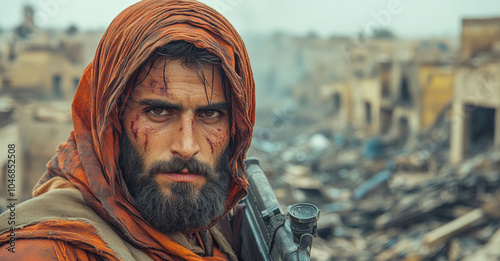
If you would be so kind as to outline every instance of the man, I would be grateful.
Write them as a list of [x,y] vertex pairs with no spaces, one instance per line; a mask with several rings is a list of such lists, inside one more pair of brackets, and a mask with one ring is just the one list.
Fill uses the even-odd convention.
[[229,243],[231,231],[220,232],[216,227],[228,227],[228,217],[240,199],[246,195],[247,184],[245,177],[243,160],[250,144],[255,112],[254,82],[247,54],[243,43],[229,22],[211,8],[192,0],[145,0],[126,9],[110,24],[97,49],[96,56],[84,72],[73,101],[72,110],[74,129],[67,141],[59,146],[56,155],[47,165],[47,170],[33,190],[34,198],[16,206],[14,224],[9,223],[9,212],[0,215],[0,260],[236,260],[237,256]]

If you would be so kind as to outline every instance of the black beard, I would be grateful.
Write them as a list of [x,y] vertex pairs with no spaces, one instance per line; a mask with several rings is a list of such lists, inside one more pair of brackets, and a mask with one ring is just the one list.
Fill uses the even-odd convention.
[[[120,145],[119,165],[121,169],[124,180],[131,195],[135,201],[135,206],[147,222],[159,231],[165,234],[180,232],[188,232],[197,229],[208,228],[212,222],[223,214],[229,191],[230,181],[229,160],[231,150],[229,146],[217,160],[216,169],[205,163],[192,159],[185,161],[179,158],[173,158],[167,162],[163,161],[154,162],[149,169],[144,170],[144,159],[131,142],[128,135],[124,132]],[[198,193],[192,183],[181,182],[171,183],[169,188],[171,192],[168,197],[163,193],[161,188],[154,178],[158,173],[175,173],[185,168],[191,173],[198,173],[205,176],[206,182]]]

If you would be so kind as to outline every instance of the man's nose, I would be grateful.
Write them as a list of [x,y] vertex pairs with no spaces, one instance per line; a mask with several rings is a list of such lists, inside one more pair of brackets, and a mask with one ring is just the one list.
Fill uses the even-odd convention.
[[174,139],[172,144],[171,149],[172,154],[185,159],[188,159],[196,155],[200,150],[198,141],[198,137],[196,136],[195,123],[194,117],[183,115],[180,120],[180,124],[178,126],[178,130],[173,130],[178,134],[174,135]]

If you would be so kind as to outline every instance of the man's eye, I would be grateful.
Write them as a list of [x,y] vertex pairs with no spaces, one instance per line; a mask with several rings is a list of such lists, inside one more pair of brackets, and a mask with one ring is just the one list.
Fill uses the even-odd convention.
[[202,117],[215,118],[219,116],[220,116],[220,112],[216,111],[205,111],[201,113],[201,115]]
[[169,113],[166,109],[160,108],[152,108],[147,111],[154,116],[164,116],[169,114]]

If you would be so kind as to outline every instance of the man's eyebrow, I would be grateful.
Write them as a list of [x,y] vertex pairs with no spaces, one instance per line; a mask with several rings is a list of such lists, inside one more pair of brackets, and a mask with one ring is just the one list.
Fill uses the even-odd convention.
[[196,110],[197,112],[204,111],[221,110],[229,110],[229,106],[227,102],[221,102],[217,103],[212,103],[208,105],[204,106],[197,107]]
[[[153,99],[145,99],[139,101],[139,105],[144,106],[156,107],[160,108],[171,109],[175,110],[182,111],[185,109],[182,105],[169,102],[161,100]],[[202,106],[197,107],[195,110],[197,112],[203,111],[220,110],[229,110],[229,106],[227,102],[221,102],[217,103],[213,103],[208,105]]]
[[143,106],[148,106],[161,108],[172,109],[180,111],[183,109],[181,105],[168,102],[162,100],[150,99],[140,100],[139,104]]

